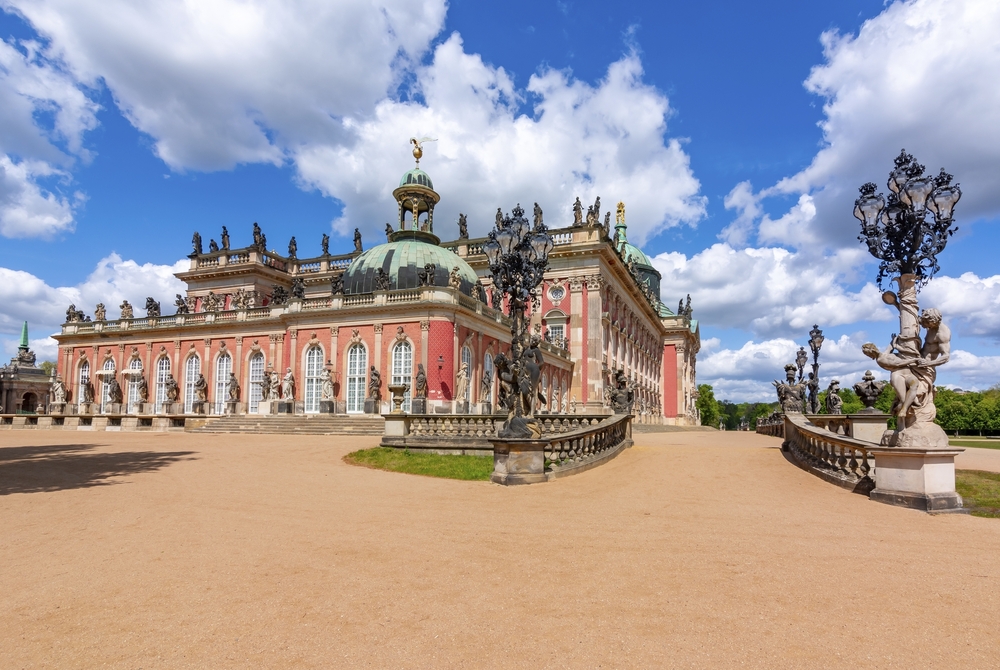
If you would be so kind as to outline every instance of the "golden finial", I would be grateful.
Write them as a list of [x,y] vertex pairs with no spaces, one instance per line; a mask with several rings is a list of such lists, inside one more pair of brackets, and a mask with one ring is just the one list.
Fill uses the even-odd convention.
[[413,152],[412,152],[416,162],[417,167],[419,167],[419,161],[423,155],[422,148],[422,143],[426,142],[437,141],[436,138],[431,138],[427,137],[419,138],[411,137],[410,141],[414,146]]
[[623,201],[619,201],[617,205],[616,218],[616,225],[625,225],[625,205]]

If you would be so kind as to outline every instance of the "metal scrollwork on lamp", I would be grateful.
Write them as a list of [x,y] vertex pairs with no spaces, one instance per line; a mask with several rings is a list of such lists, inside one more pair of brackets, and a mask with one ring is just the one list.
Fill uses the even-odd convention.
[[542,432],[534,418],[534,410],[538,397],[542,359],[537,336],[530,336],[526,313],[529,303],[538,309],[539,299],[536,290],[542,280],[554,242],[539,216],[533,230],[522,208],[518,204],[509,216],[498,216],[496,229],[492,230],[483,246],[483,251],[487,257],[494,285],[500,296],[508,295],[508,314],[511,319],[511,344],[509,357],[501,353],[495,357],[495,369],[508,418],[498,433],[499,437],[520,438],[538,438]]
[[[897,308],[900,322],[899,335],[894,335],[888,347],[881,351],[873,343],[866,343],[861,349],[884,369],[891,372],[890,381],[896,391],[897,399],[893,412],[897,417],[897,430],[890,442],[890,446],[911,447],[948,447],[947,435],[935,424],[934,385],[937,367],[947,362],[950,356],[950,332],[937,309],[927,309],[920,315],[916,293],[940,269],[936,258],[958,228],[952,226],[954,208],[962,194],[958,184],[952,184],[953,177],[942,169],[936,177],[924,174],[924,166],[903,150],[896,159],[887,184],[891,194],[883,196],[872,182],[864,184],[855,203],[854,215],[861,223],[862,232],[858,238],[880,262],[877,282],[880,288],[886,277],[898,284],[898,295],[892,291],[883,292],[883,302]],[[922,341],[920,335],[921,326],[927,330]]]

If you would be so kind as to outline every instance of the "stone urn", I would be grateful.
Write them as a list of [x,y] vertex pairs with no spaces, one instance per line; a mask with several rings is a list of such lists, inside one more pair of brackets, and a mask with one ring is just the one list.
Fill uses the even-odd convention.
[[392,407],[391,414],[400,414],[404,412],[402,408],[405,398],[405,394],[409,389],[409,384],[392,384],[387,387],[392,395]]

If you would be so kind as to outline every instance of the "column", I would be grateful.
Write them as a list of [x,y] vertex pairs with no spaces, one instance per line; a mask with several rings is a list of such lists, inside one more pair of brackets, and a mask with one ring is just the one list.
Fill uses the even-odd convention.
[[[291,367],[297,381],[294,387],[294,396],[298,396],[300,387],[304,382],[304,371],[300,372],[298,369],[297,336],[298,330],[294,328],[288,330],[290,337],[290,349],[288,367]],[[299,381],[301,377],[301,382]]]
[[426,375],[428,363],[429,326],[429,320],[422,320],[420,323],[421,334],[420,353],[420,363],[424,368]]
[[587,332],[588,332],[586,357],[592,363],[588,365],[586,375],[586,406],[589,410],[596,411],[602,408],[603,386],[602,370],[599,363],[601,355],[600,329],[602,308],[601,289],[604,283],[603,277],[599,274],[586,277]]
[[[381,373],[385,372],[388,373],[392,371],[383,371],[381,363],[382,343],[382,338],[383,324],[377,322],[374,326],[375,341],[374,350],[374,361],[373,363],[376,369]],[[391,374],[384,374],[383,379],[385,384],[391,383]]]
[[[567,335],[570,339],[570,354],[575,363],[571,385],[571,394],[576,396],[578,400],[585,401],[584,362],[586,351],[585,339],[587,335],[582,318],[583,312],[583,280],[579,277],[569,277],[570,295],[570,310]],[[589,336],[601,339],[601,329],[594,333]]]

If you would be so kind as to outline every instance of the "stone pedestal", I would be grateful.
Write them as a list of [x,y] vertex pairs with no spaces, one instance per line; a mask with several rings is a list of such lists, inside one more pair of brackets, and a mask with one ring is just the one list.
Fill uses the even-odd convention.
[[427,402],[426,398],[413,398],[411,401],[411,414],[427,414]]
[[380,414],[380,409],[379,407],[380,403],[371,398],[369,398],[364,401],[364,414]]
[[290,401],[281,400],[276,402],[276,414],[281,414],[292,415],[294,412],[294,402]]
[[492,415],[492,407],[490,402],[481,402],[479,412],[482,415]]
[[469,401],[455,401],[455,414],[469,414]]
[[175,415],[184,414],[184,403],[180,402],[170,402],[165,405],[167,414],[173,414]]
[[237,401],[231,401],[233,400],[225,402],[225,414],[230,415],[235,415],[241,413],[240,403]]
[[384,432],[384,436],[389,437],[404,437],[408,435],[408,425],[409,419],[407,415],[403,414],[390,414],[384,415],[385,421]]
[[105,408],[104,414],[121,414],[123,410],[123,405],[120,403],[109,403]]
[[79,414],[84,415],[89,415],[93,413],[93,403],[80,403],[78,410]]
[[66,403],[53,403],[49,405],[49,409],[48,414],[56,416],[63,415],[65,412]]
[[965,450],[960,448],[929,449],[882,447],[869,450],[874,455],[876,488],[869,495],[870,499],[888,504],[916,509],[929,512],[952,512],[962,510],[962,500],[955,490],[955,478],[954,457]]
[[858,414],[847,415],[848,421],[848,435],[856,439],[876,444],[880,444],[883,435],[887,428],[889,415],[878,413],[867,413],[863,412]]
[[321,400],[319,404],[319,414],[336,414],[336,400]]
[[271,415],[276,413],[276,408],[274,405],[274,401],[265,401],[263,400],[258,402],[257,414],[264,415]]
[[542,440],[498,439],[490,439],[494,453],[494,470],[491,476],[492,482],[504,485],[513,485],[537,483],[546,481],[544,470],[544,448],[549,442]]
[[146,402],[139,405],[139,413],[143,415],[150,415],[155,414],[155,404]]
[[192,403],[192,413],[199,415],[205,415],[207,411],[207,402],[201,401],[196,401]]

